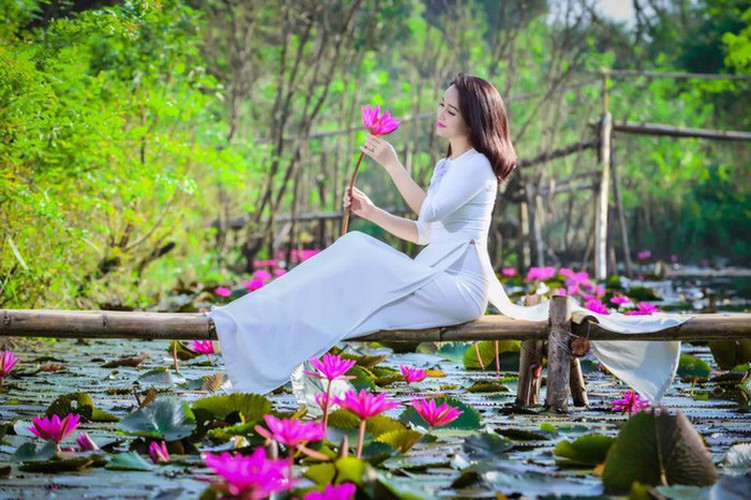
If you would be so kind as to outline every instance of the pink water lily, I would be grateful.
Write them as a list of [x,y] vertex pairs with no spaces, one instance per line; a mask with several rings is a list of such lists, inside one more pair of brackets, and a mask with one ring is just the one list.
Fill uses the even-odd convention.
[[150,443],[149,452],[152,462],[156,464],[165,463],[170,463],[170,458],[165,441],[161,441],[161,443],[156,443],[158,442],[154,441]]
[[421,381],[427,378],[427,373],[423,370],[415,368],[412,368],[406,365],[400,365],[400,370],[403,377],[406,383],[410,384]]
[[214,291],[214,293],[218,296],[225,297],[229,297],[232,295],[232,291],[230,288],[222,286],[218,286]]
[[33,417],[32,424],[29,429],[33,434],[46,441],[51,441],[58,444],[62,441],[78,427],[80,419],[79,414],[70,413],[62,419],[57,415],[53,415],[51,418],[45,417]]
[[263,287],[267,283],[262,279],[255,277],[251,277],[253,278],[247,280],[243,280],[243,284],[249,292],[254,291]]
[[195,352],[200,353],[206,355],[209,361],[211,361],[211,354],[215,353],[214,345],[211,340],[195,340],[190,343],[190,349]]
[[327,428],[329,408],[332,402],[330,396],[331,389],[333,381],[339,379],[352,379],[356,377],[344,375],[357,363],[353,360],[349,360],[343,359],[339,356],[326,353],[321,360],[314,358],[310,358],[310,362],[319,372],[304,371],[304,373],[312,377],[322,379],[327,379],[328,381],[325,397],[326,406],[322,406],[324,433]]
[[325,438],[325,433],[322,424],[318,422],[305,422],[295,419],[281,419],[269,414],[263,416],[269,431],[259,425],[255,425],[255,430],[264,437],[282,444],[288,447],[296,447],[301,444],[311,441],[317,441]]
[[631,301],[627,296],[621,295],[616,295],[612,297],[611,297],[610,301],[611,303],[619,306],[631,302]]
[[387,135],[396,130],[400,124],[399,120],[391,116],[390,112],[385,111],[381,114],[380,106],[374,106],[366,105],[361,107],[363,126],[371,133],[378,136]]
[[12,351],[8,350],[0,351],[0,386],[4,378],[8,376],[15,367],[18,362],[18,358],[15,357]]
[[289,460],[273,459],[267,459],[265,447],[261,446],[256,448],[250,456],[236,455],[227,452],[217,455],[210,453],[205,453],[203,457],[205,464],[223,478],[223,483],[214,485],[236,497],[255,500],[265,498],[274,493],[289,490],[293,485],[293,479],[289,473],[292,464]]
[[89,435],[85,432],[81,432],[76,438],[76,442],[81,452],[94,451],[99,450],[98,446]]
[[585,302],[585,307],[590,310],[596,313],[605,315],[609,315],[610,313],[606,306],[597,298],[592,297]]
[[366,420],[371,417],[399,406],[398,402],[387,400],[387,394],[384,393],[376,395],[369,393],[363,389],[359,393],[355,390],[350,390],[345,393],[343,398],[334,398],[334,400],[342,408],[351,412],[360,418],[359,437],[357,451],[357,459],[361,456],[366,424]]
[[350,500],[354,498],[356,491],[356,486],[351,483],[345,483],[337,485],[328,484],[323,491],[311,491],[303,497],[303,500]]
[[458,418],[464,412],[443,402],[439,407],[434,399],[412,399],[412,405],[420,417],[429,425],[429,432],[434,427],[439,427],[444,426]]
[[526,279],[526,281],[536,281],[534,280],[544,281],[550,279],[554,277],[556,273],[556,269],[553,267],[531,267],[528,272]]
[[575,295],[579,293],[580,293],[580,287],[577,285],[569,285],[566,287],[566,291],[568,295]]
[[643,315],[650,315],[656,312],[660,312],[660,310],[654,305],[650,303],[646,302],[641,302],[636,304],[636,309],[628,312],[625,314],[634,316]]
[[637,259],[640,260],[647,260],[651,258],[652,254],[653,253],[649,250],[644,250],[637,253]]
[[621,399],[617,399],[611,402],[613,406],[612,411],[619,411],[622,413],[628,413],[630,417],[632,414],[647,408],[649,407],[649,402],[639,396],[639,394],[632,390],[628,390],[621,394]]
[[512,267],[505,267],[507,268],[502,268],[501,272],[502,276],[509,277],[516,276],[518,273],[516,269]]

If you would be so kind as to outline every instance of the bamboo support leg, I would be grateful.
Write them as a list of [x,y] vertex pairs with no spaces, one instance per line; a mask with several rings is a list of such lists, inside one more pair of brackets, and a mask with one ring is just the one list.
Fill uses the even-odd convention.
[[567,297],[553,296],[550,302],[550,327],[548,345],[548,362],[546,398],[545,408],[558,412],[567,412],[570,387],[571,361],[569,346],[571,323],[571,310],[570,301]]
[[585,407],[589,405],[588,396],[586,390],[585,380],[583,375],[579,358],[573,358],[571,361],[570,376],[570,388],[574,406],[579,407]]
[[[521,346],[519,372],[516,405],[518,407],[525,407],[539,404],[539,398],[541,383],[541,369],[543,361],[543,354],[544,342],[537,340],[523,340]],[[540,297],[535,295],[529,298],[529,305],[537,305],[540,301]]]

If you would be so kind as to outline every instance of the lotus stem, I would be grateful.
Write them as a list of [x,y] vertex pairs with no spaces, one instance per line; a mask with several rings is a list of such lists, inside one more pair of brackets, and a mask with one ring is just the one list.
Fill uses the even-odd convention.
[[[348,188],[351,198],[353,188],[355,183],[360,166],[364,157],[364,153],[361,152],[353,174]],[[348,228],[348,223],[350,215],[351,209],[351,204],[345,208],[343,216],[341,236],[346,235]]]
[[361,458],[365,432],[366,426],[366,420],[362,419],[360,423],[358,443],[356,456],[358,459]]

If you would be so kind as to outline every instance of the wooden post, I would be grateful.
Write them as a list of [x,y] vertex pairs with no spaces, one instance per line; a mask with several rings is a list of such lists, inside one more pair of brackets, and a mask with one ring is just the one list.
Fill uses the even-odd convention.
[[602,114],[600,122],[600,156],[601,170],[598,195],[596,199],[595,222],[594,267],[594,277],[598,280],[603,280],[607,278],[607,251],[608,205],[610,178],[610,158],[612,123],[612,117],[608,110],[607,95],[608,73],[604,71],[603,76],[602,103]]
[[548,359],[546,397],[545,408],[558,412],[567,412],[570,387],[571,359],[569,345],[571,335],[571,306],[569,297],[553,296],[550,301],[550,327],[548,341]]
[[531,265],[531,256],[529,230],[529,212],[526,200],[519,202],[519,225],[521,234],[519,244],[520,251],[518,260],[521,273],[525,273]]
[[[544,347],[544,341],[528,339],[522,341],[521,346],[517,393],[516,406],[521,408],[539,404],[539,398],[541,383],[541,369],[543,361]],[[540,295],[534,295],[529,298],[528,305],[535,305],[540,303],[541,299]]]
[[[616,160],[612,162],[611,169],[613,181],[613,187],[620,233],[623,252],[623,256],[626,268],[626,276],[633,277],[632,263],[631,258],[627,227],[623,204],[620,187],[620,179]],[[613,160],[617,159],[613,157]]]
[[584,407],[588,406],[588,396],[586,391],[586,387],[579,357],[575,357],[571,359],[570,376],[570,388],[574,406],[579,407]]

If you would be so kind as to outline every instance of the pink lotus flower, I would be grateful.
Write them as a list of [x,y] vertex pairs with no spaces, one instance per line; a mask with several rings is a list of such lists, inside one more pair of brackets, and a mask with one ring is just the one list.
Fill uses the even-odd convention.
[[198,353],[202,354],[206,354],[206,355],[215,353],[213,342],[210,340],[195,340],[190,343],[190,349]]
[[501,275],[507,277],[511,277],[517,275],[518,273],[516,269],[512,267],[506,267],[501,270]]
[[316,402],[321,409],[324,410],[333,408],[335,406],[335,402],[329,400],[333,399],[328,394],[321,392],[314,395]]
[[282,268],[277,268],[273,270],[273,274],[277,277],[281,276],[287,273],[287,270],[286,270]]
[[259,425],[255,425],[255,430],[261,435],[266,438],[283,444],[289,448],[296,447],[309,441],[317,441],[325,438],[325,433],[322,424],[318,422],[305,422],[295,419],[280,419],[268,414],[263,417],[270,432]]
[[598,286],[595,287],[595,296],[599,298],[600,298],[604,297],[606,292],[604,287],[598,285]]
[[420,399],[422,400],[412,399],[412,405],[421,418],[429,425],[429,431],[434,427],[442,427],[457,419],[463,412],[456,408],[444,403],[437,407],[435,399]]
[[268,271],[266,270],[261,269],[254,271],[254,272],[252,276],[265,282],[266,282],[272,278],[272,274]]
[[419,382],[428,377],[424,370],[419,369],[410,367],[406,365],[400,365],[400,369],[401,373],[405,380],[406,384],[411,384],[415,382]]
[[35,417],[31,420],[33,425],[28,428],[32,433],[44,440],[48,441],[52,441],[58,444],[62,441],[77,428],[81,417],[78,414],[70,413],[62,419],[57,415],[53,415],[52,418],[44,417]]
[[18,362],[18,358],[15,357],[12,351],[8,350],[0,351],[0,386],[2,383],[3,379],[9,375],[14,368]]
[[643,260],[647,260],[651,258],[652,254],[650,250],[644,250],[637,253],[637,259],[643,261]]
[[359,435],[357,451],[357,459],[361,456],[366,424],[368,418],[399,406],[399,403],[392,401],[388,401],[385,393],[374,395],[369,393],[364,389],[359,393],[355,390],[351,390],[345,393],[343,398],[334,398],[334,400],[340,407],[349,411],[357,415],[360,419]]
[[232,290],[229,288],[222,286],[218,286],[214,291],[215,294],[222,297],[228,297],[232,295]]
[[674,264],[679,262],[679,256],[676,254],[671,254],[669,258],[670,262]]
[[251,292],[261,288],[265,285],[265,281],[259,278],[254,277],[248,280],[243,280],[243,284],[249,292]]
[[623,393],[621,398],[610,402],[613,407],[611,411],[619,411],[622,413],[628,413],[630,415],[649,407],[649,402],[643,399],[634,391],[628,390]]
[[279,260],[275,259],[270,259],[266,260],[258,260],[253,262],[253,268],[255,269],[261,267],[275,267],[279,265]]
[[343,359],[339,356],[328,353],[326,353],[321,360],[312,357],[309,361],[320,373],[305,371],[304,373],[312,377],[320,379],[327,379],[331,381],[342,378],[352,379],[356,377],[346,376],[344,374],[355,365],[357,361]]
[[567,290],[566,288],[560,287],[561,288],[557,288],[553,293],[555,295],[562,296],[566,296],[568,295]]
[[351,390],[345,393],[343,398],[334,398],[335,402],[345,409],[356,415],[363,420],[367,419],[373,416],[392,409],[400,405],[398,402],[387,400],[387,394],[383,393],[375,395],[370,393],[363,389],[359,393],[355,390]]
[[554,277],[556,273],[555,267],[531,267],[528,272],[526,279],[526,281],[536,281],[534,280],[544,281],[550,279]]
[[94,451],[99,450],[98,446],[89,435],[85,432],[81,432],[76,439],[76,442],[81,452]]
[[579,293],[580,293],[580,289],[578,285],[570,285],[566,287],[566,290],[569,295],[575,295]]
[[590,298],[592,299],[586,301],[585,306],[588,309],[596,313],[605,315],[609,315],[610,313],[607,308],[599,299],[595,298]]
[[400,121],[391,116],[390,112],[386,111],[382,114],[378,105],[374,107],[367,105],[361,107],[363,126],[371,133],[377,136],[388,135],[397,129],[400,125]]
[[566,283],[568,285],[583,285],[589,282],[589,276],[586,271],[576,272],[570,271],[565,274],[561,271],[558,271],[567,278]]
[[265,498],[273,493],[289,490],[293,485],[293,480],[289,472],[292,464],[290,460],[267,459],[265,448],[261,445],[249,456],[233,455],[227,451],[218,456],[211,453],[205,453],[203,457],[205,464],[223,478],[224,484],[214,485],[234,496],[255,500]]
[[621,295],[617,295],[612,297],[611,297],[610,301],[611,303],[619,306],[630,302],[630,299],[626,296]]
[[316,491],[311,491],[303,497],[303,500],[350,500],[354,498],[356,491],[356,486],[351,483],[344,483],[339,485],[333,485],[329,484],[322,492]]
[[649,315],[656,312],[660,312],[660,310],[654,305],[650,303],[646,302],[640,302],[636,304],[636,309],[628,312],[625,314],[634,316],[643,315]]
[[149,452],[152,462],[156,464],[165,463],[170,463],[170,456],[167,449],[165,440],[160,443],[154,441],[150,443]]

